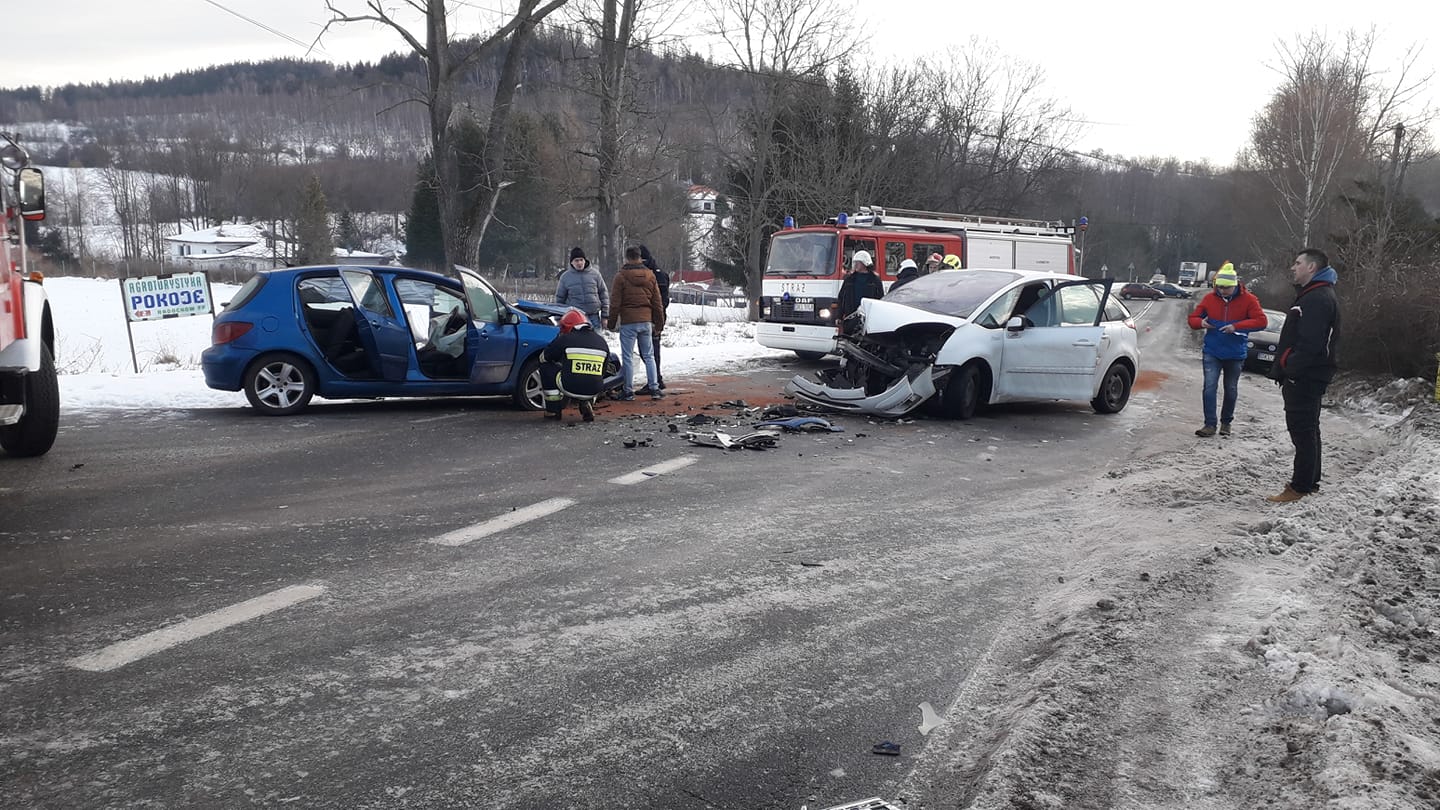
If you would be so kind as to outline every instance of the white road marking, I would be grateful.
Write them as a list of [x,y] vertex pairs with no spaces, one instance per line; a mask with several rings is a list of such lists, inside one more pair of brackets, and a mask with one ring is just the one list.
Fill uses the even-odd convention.
[[96,652],[70,659],[67,664],[75,668],[95,672],[110,671],[166,649],[216,632],[258,617],[314,598],[325,592],[325,587],[318,585],[298,585],[284,588],[124,641],[115,643]]
[[431,540],[432,543],[450,546],[460,546],[495,533],[560,511],[576,503],[573,499],[563,498],[554,498],[531,505],[483,522],[451,531]]
[[426,418],[420,419],[415,419],[411,420],[412,424],[420,424],[459,418],[465,414],[450,414]]
[[652,477],[677,470],[686,467],[698,460],[698,456],[686,455],[646,468],[614,478],[610,479],[609,483],[620,485],[629,485],[645,481]]

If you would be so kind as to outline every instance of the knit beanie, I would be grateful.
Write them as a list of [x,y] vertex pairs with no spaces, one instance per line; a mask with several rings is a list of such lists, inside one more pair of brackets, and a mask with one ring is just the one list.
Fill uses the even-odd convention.
[[581,247],[577,246],[572,248],[569,258],[572,262],[576,259],[587,259]]

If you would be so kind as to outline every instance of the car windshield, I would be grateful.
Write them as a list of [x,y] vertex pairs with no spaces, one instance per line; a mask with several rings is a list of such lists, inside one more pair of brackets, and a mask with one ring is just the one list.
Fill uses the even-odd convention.
[[954,270],[935,273],[917,278],[898,290],[887,295],[884,300],[947,316],[968,318],[975,309],[988,300],[997,292],[1021,278],[1017,273],[992,270]]
[[831,276],[836,268],[836,250],[838,242],[836,234],[819,232],[811,233],[778,233],[772,240],[765,275],[785,277],[806,276]]
[[1264,313],[1268,319],[1268,323],[1265,328],[1257,331],[1272,332],[1276,333],[1281,332],[1286,318],[1285,313],[1271,310],[1265,310]]

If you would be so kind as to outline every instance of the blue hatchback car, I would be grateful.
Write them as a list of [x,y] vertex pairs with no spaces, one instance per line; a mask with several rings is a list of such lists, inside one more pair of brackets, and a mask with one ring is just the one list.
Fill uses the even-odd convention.
[[[508,395],[523,411],[544,409],[539,370],[541,351],[558,335],[557,317],[565,308],[539,304],[510,304],[480,275],[461,269],[459,279],[413,268],[343,266],[302,267],[259,272],[241,287],[214,322],[211,346],[201,354],[206,385],[219,390],[243,390],[250,404],[262,414],[280,416],[302,411],[313,397],[352,398]],[[613,354],[607,372],[619,367]]]

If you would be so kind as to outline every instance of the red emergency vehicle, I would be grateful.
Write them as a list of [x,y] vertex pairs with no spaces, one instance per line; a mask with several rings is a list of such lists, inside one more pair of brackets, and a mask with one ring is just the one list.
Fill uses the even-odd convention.
[[772,236],[762,285],[761,318],[756,331],[757,342],[767,347],[792,350],[802,358],[815,359],[836,350],[835,306],[837,294],[855,251],[865,250],[875,259],[874,269],[888,290],[905,259],[912,259],[921,268],[931,254],[959,256],[962,268],[1026,269],[1075,274],[1077,266],[1074,245],[1075,228],[1060,222],[910,210],[868,206],[853,214],[841,214],[823,224],[797,227],[788,218],[784,228]]
[[0,132],[0,206],[4,206],[0,222],[0,447],[12,457],[39,456],[50,450],[56,438],[59,421],[59,397],[55,363],[55,332],[51,311],[39,272],[29,272],[24,222],[41,220],[45,217],[44,183],[41,171],[30,165],[29,156],[12,136]]

